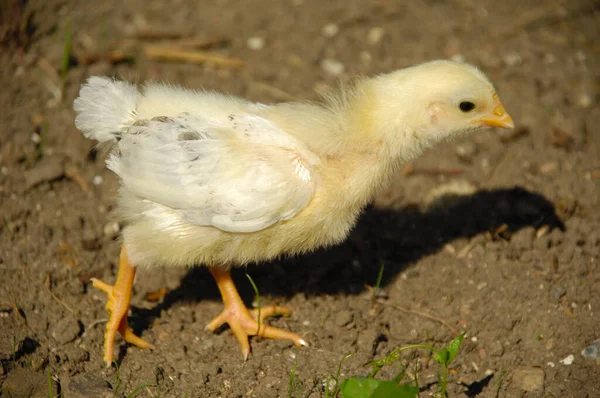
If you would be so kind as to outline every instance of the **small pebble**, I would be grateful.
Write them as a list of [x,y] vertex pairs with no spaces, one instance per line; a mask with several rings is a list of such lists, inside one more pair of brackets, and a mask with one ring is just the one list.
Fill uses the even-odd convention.
[[93,184],[97,186],[102,184],[103,182],[103,180],[102,176],[97,175],[93,177]]
[[520,55],[517,53],[513,52],[504,56],[504,62],[507,66],[511,67],[519,65],[522,63],[522,59]]
[[34,144],[39,144],[41,142],[41,138],[39,134],[35,133],[33,133],[31,137],[32,142],[36,143]]
[[548,174],[552,173],[558,169],[558,162],[552,161],[548,162],[546,162],[539,165],[538,169],[540,173],[544,174]]
[[570,354],[570,355],[559,361],[559,363],[566,365],[570,365],[574,362],[575,356],[572,354]]
[[372,55],[367,51],[362,51],[361,53],[360,51],[359,57],[362,63],[366,65],[369,65],[372,61]]
[[565,287],[562,285],[557,285],[551,288],[551,297],[554,302],[559,302],[562,297],[566,295],[567,292]]
[[536,232],[536,238],[539,239],[543,237],[549,233],[550,227],[547,225],[542,225]]
[[369,44],[374,45],[380,42],[383,37],[385,33],[385,30],[381,27],[374,27],[369,30],[369,31],[367,35],[367,40]]
[[329,23],[322,28],[321,32],[325,37],[329,38],[333,37],[339,33],[339,26],[333,23]]
[[57,323],[50,327],[49,332],[52,337],[60,344],[65,344],[75,340],[81,331],[81,327],[78,321],[71,317],[67,316],[59,321]]
[[588,359],[596,360],[600,360],[600,339],[595,341],[581,352],[582,356]]
[[460,63],[464,63],[466,60],[465,56],[463,54],[459,53],[452,55],[450,58],[452,61]]
[[107,237],[113,238],[115,236],[119,233],[120,229],[118,222],[114,221],[112,221],[105,224],[103,230],[104,235]]
[[412,341],[414,341],[419,338],[419,333],[416,329],[412,329],[409,333],[409,336]]
[[265,42],[264,38],[260,37],[249,37],[247,41],[247,45],[249,49],[256,51],[258,51],[264,48],[265,44]]
[[321,67],[328,73],[334,76],[338,76],[345,72],[345,68],[344,64],[338,61],[330,59],[324,59],[321,63]]
[[345,326],[352,322],[353,318],[353,314],[351,311],[347,310],[342,310],[337,313],[334,321],[336,326],[341,327]]
[[582,108],[589,108],[592,104],[592,97],[589,95],[585,93],[582,94],[577,97],[577,104]]

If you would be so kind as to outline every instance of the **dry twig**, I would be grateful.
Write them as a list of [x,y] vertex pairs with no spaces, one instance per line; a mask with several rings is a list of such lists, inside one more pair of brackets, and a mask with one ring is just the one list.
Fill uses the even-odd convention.
[[224,46],[230,42],[230,39],[224,38],[201,39],[195,38],[186,39],[177,41],[172,43],[173,47],[182,49],[187,48],[203,49],[207,48]]
[[244,61],[240,59],[227,57],[218,54],[199,51],[191,51],[155,46],[144,46],[144,55],[148,58],[154,60],[159,60],[174,61],[187,62],[199,64],[207,63],[223,67],[234,68],[239,68],[244,65]]
[[128,54],[121,50],[115,50],[104,53],[95,53],[83,55],[77,57],[77,63],[83,65],[88,65],[103,61],[107,61],[112,63],[129,62],[133,61],[134,59],[133,55]]
[[190,35],[190,32],[185,32],[173,30],[169,31],[167,30],[159,31],[147,29],[141,29],[135,34],[135,38],[141,40],[168,40],[179,39]]
[[87,183],[83,177],[81,176],[76,168],[72,166],[68,166],[66,167],[65,168],[65,175],[69,178],[77,183],[81,188],[84,192],[89,193],[90,191],[89,185]]
[[46,289],[54,299],[58,302],[65,308],[73,314],[76,315],[76,311],[74,310],[63,301],[51,291],[51,285],[50,274],[48,273],[45,280],[44,285]]

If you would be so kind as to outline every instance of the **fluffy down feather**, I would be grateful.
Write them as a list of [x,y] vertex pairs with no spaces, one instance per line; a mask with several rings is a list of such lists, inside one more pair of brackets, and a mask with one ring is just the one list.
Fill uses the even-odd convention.
[[117,81],[103,77],[91,77],[81,88],[79,97],[74,102],[74,109],[77,114],[75,121],[76,127],[88,138],[104,142],[113,140],[119,136],[123,129],[135,121],[138,92],[135,86],[123,81]]

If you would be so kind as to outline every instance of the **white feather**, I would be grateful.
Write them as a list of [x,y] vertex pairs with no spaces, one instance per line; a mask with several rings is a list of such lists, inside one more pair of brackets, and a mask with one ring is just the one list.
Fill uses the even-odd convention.
[[115,151],[107,161],[108,167],[121,177],[124,185],[136,195],[175,210],[176,223],[185,222],[200,226],[213,226],[224,231],[244,233],[260,231],[279,221],[289,219],[308,204],[312,198],[315,187],[307,159],[302,159],[294,140],[270,121],[254,115],[229,115],[226,122],[220,124],[189,115],[182,115],[174,118],[157,118],[136,123],[124,133]]
[[86,137],[103,142],[115,139],[121,131],[135,120],[135,113],[138,94],[136,87],[126,82],[118,81],[104,77],[91,77],[80,89],[79,97],[74,102],[74,109],[77,114],[75,121],[77,127]]

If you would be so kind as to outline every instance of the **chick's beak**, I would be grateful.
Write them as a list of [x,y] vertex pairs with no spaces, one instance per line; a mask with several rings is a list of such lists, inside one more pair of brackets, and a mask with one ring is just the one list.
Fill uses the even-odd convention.
[[479,124],[483,126],[498,127],[510,129],[514,128],[514,123],[512,118],[506,111],[504,107],[500,101],[497,96],[494,95],[496,105],[492,112],[488,115],[482,118],[476,120],[474,123]]

